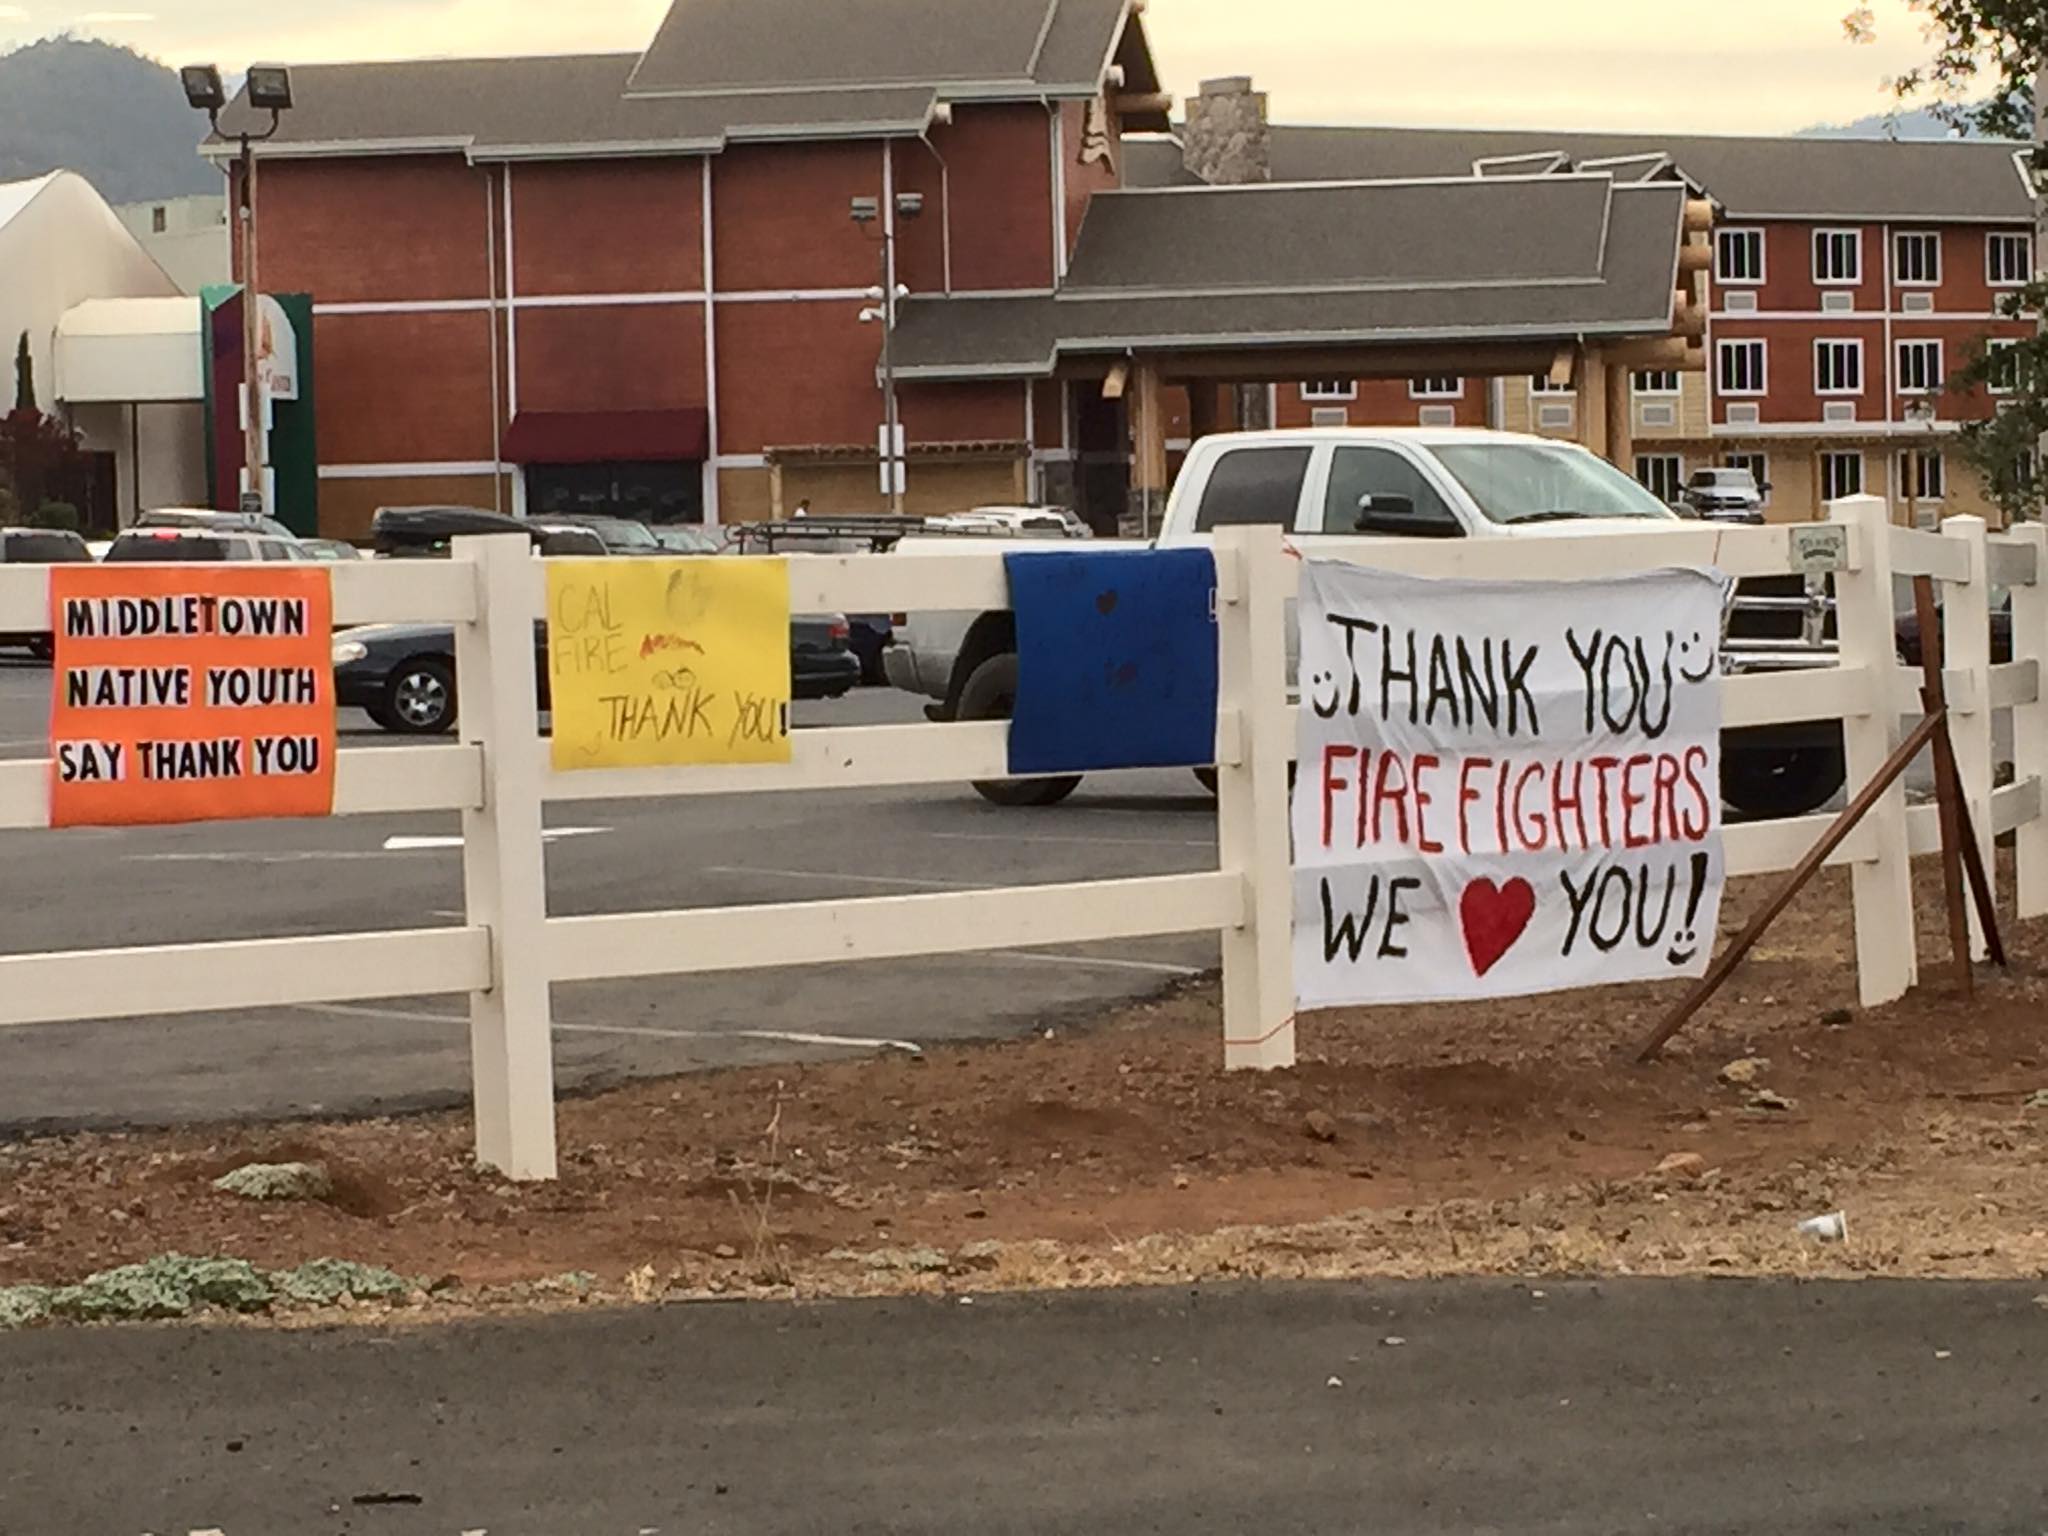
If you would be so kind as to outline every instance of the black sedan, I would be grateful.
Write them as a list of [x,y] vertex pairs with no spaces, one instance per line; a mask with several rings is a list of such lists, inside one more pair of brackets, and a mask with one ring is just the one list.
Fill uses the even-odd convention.
[[[454,631],[448,624],[364,626],[336,633],[333,652],[338,704],[364,709],[383,730],[405,735],[430,735],[452,730],[457,718]],[[797,699],[840,697],[860,682],[861,661],[848,645],[848,623],[842,615],[795,616],[791,628],[792,692]],[[544,623],[535,622],[535,654],[539,708],[550,708],[547,637]]]

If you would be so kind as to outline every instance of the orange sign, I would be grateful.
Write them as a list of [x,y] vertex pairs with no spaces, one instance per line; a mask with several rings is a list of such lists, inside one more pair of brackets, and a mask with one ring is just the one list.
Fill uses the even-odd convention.
[[329,573],[316,567],[81,565],[51,567],[50,604],[55,646],[52,698],[51,825],[128,825],[329,815],[333,804],[336,741]]

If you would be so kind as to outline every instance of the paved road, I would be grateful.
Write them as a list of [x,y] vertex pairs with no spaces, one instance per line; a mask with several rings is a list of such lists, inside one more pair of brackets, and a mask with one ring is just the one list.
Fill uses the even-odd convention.
[[[1077,799],[1051,813],[989,807],[964,786],[837,794],[763,795],[551,808],[549,826],[576,832],[549,846],[550,906],[555,915],[856,897],[1214,868],[1214,806],[1185,772],[1098,776]],[[1150,992],[1218,962],[1213,934],[1034,952],[559,987],[556,994],[558,1073],[566,1086],[736,1062],[839,1057],[890,1040],[921,1042],[1015,1034],[1034,1020]],[[462,903],[458,849],[386,850],[388,839],[454,836],[460,820],[453,814],[149,830],[0,834],[0,953],[454,924]],[[444,998],[0,1031],[0,1129],[387,1111],[457,1101],[468,1096],[467,1036],[460,999]],[[49,672],[0,658],[0,757],[43,756]],[[798,706],[799,725],[918,719],[917,701],[887,690],[864,690],[842,701]],[[344,747],[392,742],[354,715],[344,717]],[[843,1038],[825,1046],[786,1035]]]
[[2048,1525],[2048,1314],[2028,1300],[2034,1287],[1706,1282],[1551,1284],[1545,1298],[1497,1282],[1117,1293],[947,1302],[698,1306],[378,1333],[135,1328],[0,1336],[9,1407],[0,1448],[0,1532],[7,1536],[387,1533],[391,1536],[850,1533],[1360,1533],[1388,1536],[1644,1532],[1798,1536],[1824,1532],[2034,1535]]

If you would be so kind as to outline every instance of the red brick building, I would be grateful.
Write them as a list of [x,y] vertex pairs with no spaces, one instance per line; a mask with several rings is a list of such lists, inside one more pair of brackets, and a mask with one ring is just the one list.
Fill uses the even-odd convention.
[[[2027,335],[2033,322],[2004,316],[1999,305],[2035,271],[2033,200],[2019,146],[2008,143],[1627,135],[1272,126],[1257,174],[1295,183],[1577,168],[1663,163],[1717,207],[1702,370],[1633,370],[1629,385],[1630,458],[1641,480],[1672,493],[1694,469],[1717,465],[1746,466],[1774,487],[1766,509],[1783,521],[1816,517],[1826,498],[1862,491],[1888,497],[1899,519],[1993,509],[1953,447],[1959,426],[1996,408],[1992,392],[1950,390],[1952,375],[1985,346]],[[1284,381],[1273,390],[1278,422],[1414,423],[1450,404],[1460,421],[1576,436],[1586,428],[1573,394],[1527,378],[1468,379],[1456,399],[1426,398],[1398,383],[1334,379],[1318,389]],[[1128,176],[1141,184],[1169,185],[1194,179],[1178,144],[1137,145]]]
[[[897,281],[917,292],[1051,291],[1094,191],[1115,184],[1122,130],[1168,126],[1140,19],[1127,0],[900,0],[869,11],[782,0],[684,0],[644,55],[296,68],[297,106],[260,154],[255,197],[265,287],[315,296],[324,532],[359,535],[378,504],[444,501],[526,510],[596,498],[666,517],[738,521],[796,505],[874,502],[878,329],[860,318],[881,278],[881,226],[856,224],[849,203],[868,196],[893,223],[899,193],[922,193],[925,213],[897,229]],[[1033,423],[1030,391],[1016,386],[902,390],[913,508],[1025,497]]]
[[[1386,188],[1126,190],[1132,156],[1171,125],[1135,0],[679,0],[645,54],[297,68],[297,106],[259,152],[255,194],[264,286],[314,296],[322,532],[360,536],[377,505],[450,501],[519,511],[599,504],[662,519],[726,521],[878,506],[879,326],[862,321],[882,278],[883,234],[894,236],[910,511],[1041,497],[1080,505],[1100,524],[1163,494],[1175,414],[1206,430],[1246,416],[1222,407],[1274,378],[1380,378],[1365,398],[1427,395],[1420,410],[1484,422],[1489,377],[1549,370],[1585,381],[1610,376],[1632,356],[1705,366],[1685,340],[1676,251],[1703,209],[1674,175],[1470,176]],[[1264,130],[1244,81],[1199,99],[1223,152]],[[264,125],[238,101],[223,128]]]

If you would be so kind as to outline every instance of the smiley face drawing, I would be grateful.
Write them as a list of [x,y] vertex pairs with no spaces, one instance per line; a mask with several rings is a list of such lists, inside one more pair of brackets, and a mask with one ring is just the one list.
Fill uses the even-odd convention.
[[[1306,695],[1316,715],[1325,720],[1334,718],[1338,712],[1342,698],[1342,690],[1334,671],[1319,671],[1310,678]],[[1326,704],[1324,691],[1329,690]]]

